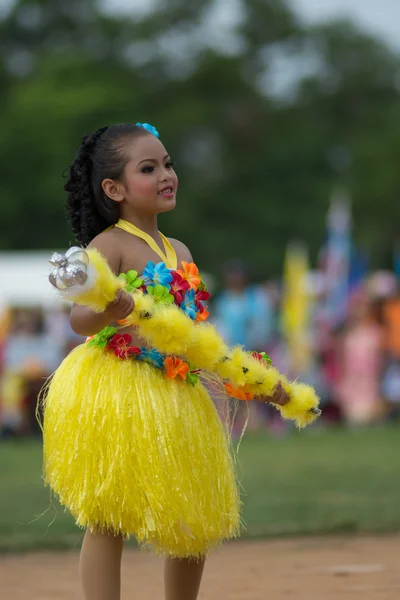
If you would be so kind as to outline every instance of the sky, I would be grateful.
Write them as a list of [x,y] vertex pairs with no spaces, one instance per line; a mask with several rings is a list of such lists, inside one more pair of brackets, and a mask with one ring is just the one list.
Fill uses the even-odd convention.
[[[400,50],[400,0],[288,0],[294,9],[305,22],[314,23],[335,18],[346,17],[352,20],[363,29],[383,39],[394,48]],[[109,11],[127,12],[140,14],[153,7],[157,0],[102,0]],[[238,0],[219,0],[220,7],[219,13],[232,14]],[[7,2],[11,0],[0,0],[0,6],[3,1]]]
[[[363,28],[387,41],[388,44],[400,50],[400,0],[290,0],[293,7],[302,19],[308,22],[316,22],[344,16],[350,18]],[[109,12],[127,12],[140,14],[152,7],[157,0],[102,0]],[[232,14],[237,0],[220,0],[220,13]],[[7,8],[13,0],[0,0],[0,16],[6,12]]]
[[400,0],[292,0],[292,5],[298,13],[300,17],[309,22],[316,22],[344,16],[351,18],[354,22],[371,33],[384,39],[389,44],[400,50],[400,37],[399,33],[400,25]]

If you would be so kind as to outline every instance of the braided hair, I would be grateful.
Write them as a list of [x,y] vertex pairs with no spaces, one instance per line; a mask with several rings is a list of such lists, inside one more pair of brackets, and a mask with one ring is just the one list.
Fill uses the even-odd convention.
[[124,151],[127,139],[150,134],[144,128],[130,124],[119,124],[117,125],[101,127],[89,136],[83,138],[75,159],[69,170],[69,175],[64,188],[67,193],[67,216],[76,239],[82,246],[86,246],[95,237],[105,229],[118,221],[120,210],[119,204],[106,195],[101,185],[102,181],[107,178],[114,179],[119,179],[129,158]]

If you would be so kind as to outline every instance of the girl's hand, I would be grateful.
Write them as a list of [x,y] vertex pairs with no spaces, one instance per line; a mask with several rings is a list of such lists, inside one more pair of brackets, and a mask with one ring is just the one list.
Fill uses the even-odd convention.
[[258,396],[257,399],[263,402],[267,402],[277,404],[281,406],[286,405],[289,401],[289,397],[287,393],[283,387],[281,382],[279,382],[275,389],[273,395],[269,396]]
[[133,297],[122,289],[118,290],[114,299],[107,307],[106,312],[111,321],[119,321],[124,319],[128,317],[134,311],[135,303]]

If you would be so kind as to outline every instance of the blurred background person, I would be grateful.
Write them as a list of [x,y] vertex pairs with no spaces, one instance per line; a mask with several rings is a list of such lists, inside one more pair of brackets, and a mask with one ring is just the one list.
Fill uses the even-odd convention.
[[224,266],[221,291],[217,295],[213,303],[212,312],[212,318],[213,322],[227,343],[232,346],[241,345],[247,349],[261,352],[267,349],[272,337],[273,332],[274,318],[271,301],[267,289],[250,281],[249,267],[241,260],[231,260]]
[[9,330],[4,340],[2,377],[1,382],[1,398],[3,407],[2,426],[4,436],[12,433],[16,435],[40,435],[40,429],[35,416],[38,394],[46,379],[60,363],[64,356],[64,349],[65,339],[60,340],[46,331],[43,315],[40,309],[17,309],[12,312]]
[[[225,264],[222,277],[222,285],[212,304],[211,320],[229,346],[242,345],[245,349],[258,352],[269,351],[274,329],[274,320],[273,307],[266,287],[252,283],[249,268],[246,263],[238,259],[233,259]],[[249,405],[224,399],[220,402],[216,401],[220,410],[224,413],[228,403],[232,409],[234,406],[237,411],[234,416],[233,433],[237,436],[242,430],[249,414],[249,429],[256,429],[259,424],[257,404],[253,403]]]
[[352,426],[373,424],[382,419],[383,413],[381,382],[383,363],[384,331],[381,321],[379,307],[363,295],[358,302],[342,331],[338,348],[338,370],[336,387],[337,401],[341,409],[346,424]]
[[385,282],[387,282],[388,293],[382,304],[383,321],[385,329],[385,335],[383,347],[384,354],[383,358],[384,366],[382,381],[382,394],[387,403],[387,415],[390,420],[398,420],[400,417],[400,283],[390,273],[386,275]]

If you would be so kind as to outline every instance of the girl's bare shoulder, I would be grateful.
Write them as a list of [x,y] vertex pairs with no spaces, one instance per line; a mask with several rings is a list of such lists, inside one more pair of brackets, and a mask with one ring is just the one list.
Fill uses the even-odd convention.
[[106,258],[110,266],[114,273],[120,273],[120,266],[123,254],[123,241],[115,227],[111,229],[102,232],[93,239],[88,246],[88,248],[95,248],[100,251],[102,255]]
[[178,240],[172,238],[168,238],[169,241],[175,250],[176,253],[178,258],[178,263],[184,261],[189,263],[194,261],[190,251],[186,245],[182,242]]

